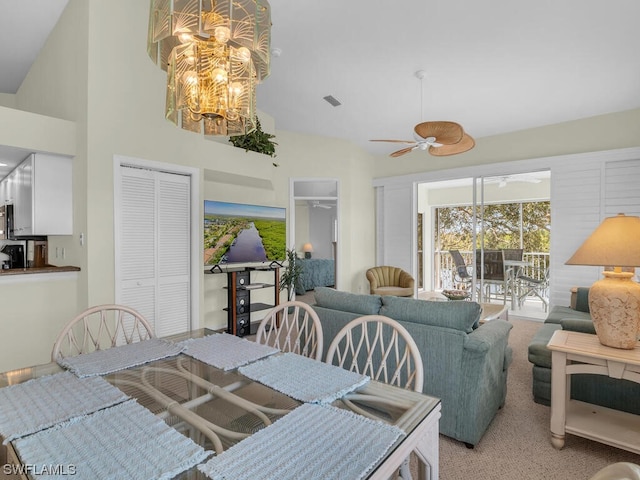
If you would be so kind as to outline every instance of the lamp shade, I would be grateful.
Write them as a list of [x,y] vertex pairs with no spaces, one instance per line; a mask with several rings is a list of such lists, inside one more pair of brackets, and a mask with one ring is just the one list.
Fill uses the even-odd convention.
[[640,216],[627,216],[621,213],[613,217],[606,218],[587,239],[565,264],[572,265],[607,266],[620,267],[635,267],[640,266]]
[[308,252],[313,252],[313,247],[311,243],[305,243],[302,248],[303,252],[307,253]]

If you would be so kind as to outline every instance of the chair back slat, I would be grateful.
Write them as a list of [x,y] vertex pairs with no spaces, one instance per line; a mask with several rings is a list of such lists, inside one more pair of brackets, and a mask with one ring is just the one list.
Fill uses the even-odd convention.
[[261,322],[256,333],[256,342],[269,345],[284,352],[292,352],[321,361],[323,346],[322,326],[317,314],[310,305],[297,301],[290,301],[276,306],[267,313]]
[[352,320],[340,330],[328,348],[326,362],[362,374],[369,375],[373,380],[421,392],[424,380],[423,367],[420,353],[414,340],[403,326],[389,317],[378,315],[368,315]]
[[134,309],[122,305],[108,304],[89,308],[81,313],[65,325],[55,341],[51,357],[53,361],[66,357],[89,353],[98,350],[104,350],[118,345],[127,344],[156,337],[152,327],[144,317]]

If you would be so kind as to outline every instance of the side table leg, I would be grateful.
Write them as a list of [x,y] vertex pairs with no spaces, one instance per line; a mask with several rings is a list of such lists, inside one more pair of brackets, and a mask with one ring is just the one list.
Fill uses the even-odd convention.
[[569,395],[569,390],[566,372],[567,360],[566,352],[552,351],[551,393],[551,418],[550,422],[551,438],[552,445],[557,449],[563,449],[565,440],[566,405]]

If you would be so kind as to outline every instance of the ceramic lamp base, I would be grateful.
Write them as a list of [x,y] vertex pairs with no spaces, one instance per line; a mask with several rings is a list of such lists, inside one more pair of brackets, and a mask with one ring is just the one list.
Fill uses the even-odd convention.
[[628,272],[620,272],[604,271],[604,278],[593,284],[589,291],[589,306],[595,329],[600,343],[606,346],[623,349],[634,349],[637,345],[640,328],[640,285],[630,280],[634,273]]

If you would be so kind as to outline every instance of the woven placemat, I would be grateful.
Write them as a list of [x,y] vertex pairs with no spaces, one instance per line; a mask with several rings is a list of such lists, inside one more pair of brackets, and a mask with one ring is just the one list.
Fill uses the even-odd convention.
[[59,365],[69,370],[80,377],[100,375],[105,375],[117,371],[180,354],[185,347],[165,340],[155,338],[120,346],[104,350],[98,350],[87,354],[83,354],[58,360]]
[[91,413],[127,400],[129,397],[101,377],[79,378],[69,372],[58,373],[0,389],[0,434],[4,439],[4,444],[14,439],[37,432],[61,422]]
[[369,382],[370,377],[353,372],[325,363],[292,353],[287,353],[256,362],[244,367],[240,367],[239,371],[242,375],[259,382],[300,401],[312,403],[330,403]]
[[42,475],[42,478],[156,480],[170,479],[203,461],[211,454],[171,427],[133,400],[125,402],[70,422],[63,423],[15,441],[14,445],[23,463],[32,466],[35,472],[44,470],[49,466],[65,466],[73,469],[73,474],[67,470],[67,476]]
[[235,445],[197,468],[213,480],[251,480],[260,479],[297,480],[301,479],[310,480],[342,479],[357,480],[364,478],[384,456],[390,447],[404,434],[399,428],[358,415],[352,412],[325,405],[304,404],[274,423]]
[[186,348],[183,353],[203,362],[223,370],[231,370],[265,357],[279,352],[278,349],[224,333],[220,334],[215,334],[196,339],[189,339],[177,344],[182,345]]

